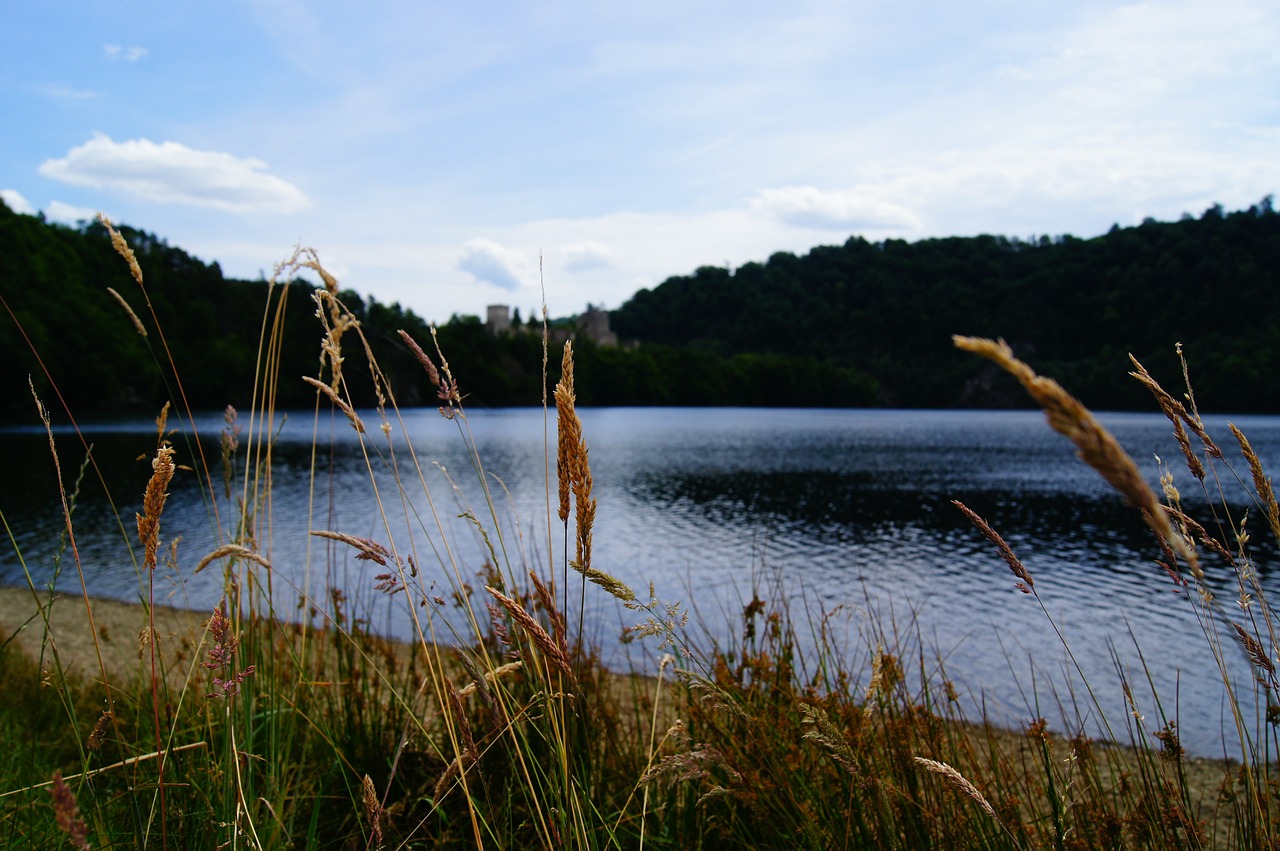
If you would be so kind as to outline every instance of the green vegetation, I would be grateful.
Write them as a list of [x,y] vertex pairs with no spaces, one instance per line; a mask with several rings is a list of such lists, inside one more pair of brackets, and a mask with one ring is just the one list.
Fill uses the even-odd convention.
[[[49,395],[54,380],[68,405],[82,412],[148,408],[153,398],[175,397],[200,410],[249,405],[268,283],[224,279],[218,264],[205,264],[152,235],[122,226],[148,284],[146,300],[116,256],[105,227],[96,221],[76,230],[13,212],[0,203],[0,347],[15,360],[0,377],[0,413],[22,411],[29,374],[41,394]],[[873,403],[877,384],[856,370],[806,357],[688,351],[660,345],[638,349],[598,349],[586,342],[580,349],[579,369],[593,377],[580,402],[589,405],[748,405],[859,406]],[[536,329],[494,337],[476,317],[454,317],[438,329],[440,341],[465,384],[469,404],[480,407],[534,406],[542,402],[541,339]],[[345,290],[341,298],[362,327],[381,369],[396,388],[400,405],[436,405],[436,392],[396,332],[406,328],[416,339],[430,339],[427,323],[397,303],[387,305]],[[294,377],[314,372],[314,309],[306,283],[274,289],[272,297],[286,307],[278,316],[279,374]],[[352,399],[358,407],[372,406],[377,401],[368,375],[366,350],[349,351]],[[283,408],[308,405],[311,389],[292,380],[279,384],[276,404]],[[148,367],[153,359],[173,362],[172,374],[195,379],[186,387],[165,387],[163,377]],[[164,336],[139,336],[113,290],[137,316],[163,330]]]
[[[370,345],[358,316],[333,284],[306,293],[272,283],[247,427],[228,410],[221,470],[177,453],[162,413],[134,551],[142,609],[124,631],[130,646],[125,673],[102,660],[111,638],[99,603],[53,597],[30,579],[31,615],[22,633],[0,635],[0,724],[9,745],[0,759],[0,839],[7,847],[186,848],[998,848],[1260,848],[1280,845],[1280,796],[1274,771],[1277,716],[1251,726],[1251,707],[1280,705],[1274,612],[1258,586],[1241,521],[1193,522],[1169,487],[1163,505],[1131,471],[1132,463],[1079,403],[990,340],[958,340],[1016,377],[1097,472],[1146,512],[1166,567],[1202,626],[1238,714],[1239,762],[1205,762],[1183,754],[1173,716],[1107,718],[1092,693],[1061,696],[1063,739],[1041,718],[1012,733],[965,716],[942,659],[911,626],[867,612],[821,612],[757,588],[743,608],[741,638],[724,647],[700,644],[683,608],[626,587],[592,564],[592,534],[597,508],[577,404],[586,380],[567,347],[554,393],[556,442],[548,447],[547,537],[564,538],[564,552],[526,550],[472,441],[455,373],[427,339],[400,338],[443,408],[440,425],[472,450],[475,501],[461,515],[489,544],[490,560],[469,566],[454,560],[456,526],[439,519],[458,490],[436,495],[424,474],[400,478],[386,433],[399,427],[393,381],[371,361],[363,378],[387,401],[365,419],[352,408],[353,354]],[[309,298],[323,344],[310,387],[316,415],[357,428],[369,467],[396,484],[384,497],[409,500],[422,508],[407,527],[383,517],[375,530],[312,527],[314,571],[327,587],[294,588],[270,567],[272,391],[296,380],[281,368],[283,292]],[[1249,481],[1263,521],[1249,524],[1254,534],[1280,535],[1280,507],[1256,456],[1240,436],[1246,472],[1203,435],[1198,418],[1147,376],[1144,380],[1173,424],[1198,487]],[[604,670],[596,647],[584,646],[578,613],[587,593],[613,596],[641,625],[627,636],[662,658],[632,676]],[[165,491],[177,465],[190,463],[224,542],[194,565],[163,537]],[[222,571],[224,598],[194,631],[171,631],[154,602],[154,565],[168,557],[175,572]],[[415,625],[416,640],[397,646],[371,633],[363,614],[372,595],[388,595]],[[1028,597],[1055,626],[1028,570],[985,520],[971,516]],[[1240,606],[1217,601],[1202,583],[1201,560],[1217,559],[1240,580]],[[1240,681],[1228,674],[1218,627],[1236,635],[1257,676]],[[77,634],[89,649],[85,677],[74,673],[67,654]],[[862,640],[853,647],[836,640],[842,618],[855,618]],[[70,538],[60,569],[81,576],[84,568]],[[325,491],[324,451],[310,470],[318,494]],[[75,526],[75,487],[62,500],[69,530]],[[281,274],[320,266],[302,253]],[[797,632],[811,634],[816,651],[801,656]],[[165,359],[150,367],[179,384]],[[1111,742],[1088,737],[1100,721]]]
[[1125,375],[1128,351],[1157,371],[1176,371],[1169,340],[1181,341],[1195,359],[1199,397],[1219,411],[1280,411],[1280,217],[1267,199],[1248,210],[1227,214],[1215,206],[1196,219],[1119,228],[1095,239],[1044,237],[1027,241],[991,236],[872,243],[856,236],[841,246],[818,247],[802,257],[784,253],[733,270],[708,267],[639,292],[611,315],[612,328],[623,338],[728,353],[752,352],[811,358],[864,371],[880,383],[880,405],[908,407],[1005,406],[1026,404],[1015,385],[950,351],[950,336],[958,330],[1004,339],[1073,389],[1090,406],[1136,410],[1145,404],[1140,390]]
[[[598,348],[583,340],[579,350],[583,405],[1000,407],[1026,405],[1015,385],[994,369],[955,355],[949,337],[957,328],[1002,339],[1064,381],[1094,408],[1141,409],[1143,396],[1124,375],[1127,351],[1161,373],[1178,368],[1167,343],[1180,340],[1196,360],[1199,393],[1215,410],[1280,411],[1280,218],[1267,199],[1248,210],[1226,213],[1219,207],[1172,224],[1152,221],[1087,240],[1067,236],[1023,241],[995,236],[872,243],[855,236],[842,246],[817,247],[802,257],[781,253],[733,271],[709,267],[637,293],[611,316],[614,331],[639,347]],[[149,285],[150,309],[114,256],[104,228],[96,222],[77,230],[14,214],[0,203],[0,299],[0,346],[16,361],[0,380],[0,412],[22,410],[27,374],[48,394],[45,369],[77,410],[137,409],[162,396],[182,396],[196,409],[248,404],[267,283],[235,280],[151,235],[123,227]],[[499,338],[487,333],[478,318],[455,316],[437,330],[473,407],[538,405],[543,398],[539,334],[532,320]],[[347,291],[342,294],[403,405],[435,405],[435,395],[395,331],[404,327],[420,340],[430,336],[426,323],[410,311]],[[299,283],[275,294],[289,305],[279,321],[281,375],[296,376],[314,371],[313,307]],[[352,398],[360,408],[376,403],[361,350],[352,352]],[[140,338],[107,288],[115,289],[139,316],[164,328],[166,339]],[[168,388],[148,365],[153,356],[173,361],[178,375],[201,377],[186,388]],[[279,386],[281,408],[307,404],[309,389],[290,380]]]

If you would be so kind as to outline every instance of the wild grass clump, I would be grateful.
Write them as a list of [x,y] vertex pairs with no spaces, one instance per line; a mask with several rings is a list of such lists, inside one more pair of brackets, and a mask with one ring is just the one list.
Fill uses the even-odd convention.
[[[1274,614],[1258,583],[1244,520],[1227,509],[1227,488],[1246,485],[1271,534],[1280,534],[1280,510],[1261,463],[1242,433],[1233,430],[1249,472],[1238,478],[1191,406],[1180,404],[1135,362],[1136,376],[1151,389],[1212,512],[1199,520],[1184,509],[1168,469],[1159,495],[1085,407],[996,342],[958,338],[957,345],[993,359],[1019,379],[1081,455],[1147,519],[1166,573],[1183,593],[1222,676],[1241,748],[1234,762],[1194,759],[1181,749],[1177,716],[1107,718],[1097,693],[1134,684],[1086,683],[1086,695],[1064,694],[1054,718],[1030,717],[1020,731],[965,715],[981,696],[960,694],[914,616],[905,622],[869,598],[822,612],[776,588],[754,588],[728,641],[688,624],[687,608],[631,589],[592,561],[597,499],[576,394],[572,345],[566,345],[544,407],[548,420],[545,535],[533,546],[514,522],[470,432],[464,387],[435,341],[400,337],[436,391],[441,422],[468,450],[466,481],[434,475],[411,441],[372,344],[314,253],[303,250],[277,269],[268,292],[252,408],[227,411],[213,470],[169,359],[155,358],[171,386],[181,431],[170,431],[165,403],[134,530],[122,528],[122,552],[137,565],[139,609],[127,640],[93,621],[107,604],[90,599],[74,534],[78,487],[61,491],[66,543],[55,570],[80,582],[81,598],[59,597],[28,571],[32,618],[0,635],[0,729],[11,746],[0,757],[0,839],[9,847],[192,848],[404,848],[434,846],[521,848],[1278,848],[1274,725],[1280,720]],[[318,495],[328,487],[322,424],[354,431],[381,511],[376,524],[357,529],[330,522],[318,496],[309,509],[306,571],[278,572],[272,547],[275,404],[280,381],[305,381],[315,388],[316,439],[309,476]],[[313,307],[323,336],[315,375],[280,375],[282,325],[292,276],[318,275]],[[625,639],[640,642],[651,667],[611,672],[584,632],[588,593],[609,596],[638,622]],[[189,554],[164,535],[167,490],[178,475],[197,478],[217,539],[210,552]],[[214,570],[221,578],[219,600],[196,619],[157,606],[153,577],[162,561],[180,577]],[[997,529],[956,501],[1051,627],[1057,625],[1030,572]],[[362,351],[378,406],[358,413],[348,391],[344,350]],[[393,642],[370,627],[371,601],[386,596],[411,625],[412,640]],[[1235,572],[1240,593],[1232,608],[1218,600],[1203,580],[1210,559]],[[1257,679],[1238,682],[1226,657],[1244,652]],[[75,633],[92,649],[87,666],[64,653]],[[151,340],[164,337],[131,312],[123,317]],[[467,562],[463,536],[476,536],[484,558]],[[50,449],[60,487],[62,452],[49,427]]]

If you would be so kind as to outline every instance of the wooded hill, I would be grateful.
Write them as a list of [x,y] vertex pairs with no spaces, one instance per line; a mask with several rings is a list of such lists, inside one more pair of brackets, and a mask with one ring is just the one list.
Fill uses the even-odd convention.
[[[159,409],[165,400],[180,401],[182,392],[193,409],[244,407],[252,401],[260,338],[279,301],[284,301],[277,405],[282,408],[313,405],[316,393],[300,376],[317,374],[322,331],[310,293],[317,283],[303,281],[271,291],[266,282],[226,279],[216,263],[206,264],[149,233],[124,226],[118,228],[137,255],[151,310],[100,222],[71,228],[13,212],[0,201],[0,347],[9,363],[0,374],[0,412],[25,416],[34,411],[28,376],[46,404],[59,408],[58,394],[75,413]],[[861,405],[873,402],[876,386],[863,374],[804,357],[681,351],[657,344],[637,350],[600,349],[581,339],[577,356],[578,400],[583,405],[663,404],[676,405]],[[439,339],[469,407],[541,405],[542,342],[540,334],[524,331],[495,338],[475,316],[454,317],[439,328]],[[396,332],[403,327],[433,354],[428,325],[411,311],[345,290],[341,297],[356,316],[401,405],[437,405],[437,390]],[[359,405],[374,404],[364,351],[348,337],[343,370]],[[149,333],[143,338],[107,288],[123,296]],[[560,351],[557,346],[550,356],[549,383],[557,382]],[[680,382],[670,377],[688,371]]]
[[1146,393],[1128,376],[1130,351],[1173,392],[1182,386],[1173,346],[1184,343],[1198,400],[1208,411],[1280,410],[1280,218],[1268,198],[1248,210],[1228,214],[1216,205],[1199,217],[1166,224],[1150,220],[1088,240],[1068,236],[1022,240],[993,236],[871,243],[856,236],[841,246],[819,247],[800,257],[784,253],[737,269],[707,268],[639,292],[612,315],[612,328],[622,337],[720,352],[754,352],[813,358],[866,371],[879,382],[878,404],[893,406],[978,406],[1026,404],[1017,389],[951,348],[951,335],[1003,337],[1041,373],[1053,376],[1093,407],[1149,409]]
[[[1179,384],[1173,342],[1185,343],[1200,404],[1216,411],[1277,411],[1280,350],[1280,219],[1267,200],[1246,211],[1227,214],[1215,206],[1196,219],[1118,228],[1096,239],[981,237],[871,243],[858,238],[799,257],[781,253],[733,271],[708,267],[639,292],[611,316],[614,330],[638,347],[598,348],[585,339],[578,342],[578,400],[585,405],[992,406],[1025,405],[1023,395],[984,364],[951,349],[952,333],[1006,337],[1023,357],[1098,408],[1151,408],[1143,392],[1127,375],[1131,350],[1172,390]],[[179,392],[155,326],[162,328],[188,400],[196,409],[249,404],[268,296],[266,282],[235,280],[151,234],[121,227],[142,268],[155,320],[100,223],[70,228],[12,212],[0,202],[0,347],[10,364],[0,375],[0,411],[31,411],[28,374],[45,402],[54,402],[45,367],[72,410],[156,409]],[[476,317],[455,317],[438,330],[442,346],[472,407],[540,404],[541,340],[531,333],[491,336]],[[402,404],[435,404],[435,389],[396,335],[400,327],[427,343],[427,323],[401,306],[346,292],[343,297],[357,315]],[[306,282],[274,291],[286,299],[279,406],[311,405],[315,392],[299,376],[316,374],[321,331]],[[371,403],[360,350],[347,347],[346,373],[361,404]],[[106,288],[122,294],[150,331],[143,339]],[[549,380],[557,380],[555,350]]]

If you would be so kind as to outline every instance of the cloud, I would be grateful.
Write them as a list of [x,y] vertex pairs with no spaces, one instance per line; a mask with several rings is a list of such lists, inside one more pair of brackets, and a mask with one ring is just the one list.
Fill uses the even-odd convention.
[[70,150],[65,158],[46,160],[38,169],[40,174],[71,185],[118,191],[150,201],[208,207],[239,213],[291,213],[311,205],[308,197],[296,186],[265,171],[267,165],[260,160],[240,158],[228,153],[196,150],[170,140],[158,144],[144,138],[117,143],[104,134],[96,133],[88,142]]
[[614,253],[606,247],[594,241],[561,246],[560,251],[564,270],[571,272],[582,272],[614,265],[616,261]]
[[149,51],[145,48],[140,46],[130,46],[126,47],[116,44],[107,44],[103,46],[104,55],[108,60],[117,61],[123,61],[131,63],[139,61],[147,55]]
[[29,203],[23,195],[16,190],[10,189],[2,189],[0,192],[0,198],[10,210],[16,213],[26,215],[34,215],[36,211],[34,207]]
[[90,90],[76,89],[63,84],[52,84],[43,88],[43,92],[51,97],[76,100],[85,99],[96,97],[96,93]]
[[879,201],[856,189],[826,191],[810,186],[795,186],[761,190],[749,203],[754,211],[771,216],[787,224],[797,227],[846,231],[853,230],[870,230],[915,231],[921,226],[918,218],[908,209],[896,204]]
[[528,263],[523,255],[512,251],[493,241],[479,238],[469,240],[462,245],[462,253],[458,260],[458,268],[470,274],[481,282],[491,284],[505,290],[514,291],[521,288],[528,273]]
[[54,200],[45,208],[44,213],[49,220],[66,224],[74,225],[84,221],[91,221],[97,217],[98,211],[92,208],[77,206]]

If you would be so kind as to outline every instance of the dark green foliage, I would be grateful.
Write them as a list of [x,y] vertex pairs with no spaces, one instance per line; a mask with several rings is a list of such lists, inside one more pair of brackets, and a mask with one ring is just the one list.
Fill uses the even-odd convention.
[[615,405],[849,407],[867,406],[875,402],[877,383],[863,373],[811,357],[792,357],[771,353],[739,353],[725,356],[700,346],[681,348],[664,345],[647,345],[634,349],[600,348],[583,339],[575,343],[575,359],[580,382],[579,401],[585,405]]
[[842,246],[818,247],[801,257],[781,253],[734,271],[708,267],[637,293],[610,318],[621,337],[674,346],[702,346],[714,351],[809,358],[871,374],[879,383],[881,404],[908,406],[982,406],[1024,404],[1009,386],[951,348],[951,334],[1003,337],[1046,374],[1051,374],[1093,406],[1113,408],[1145,407],[1145,392],[1125,376],[1131,351],[1156,374],[1178,374],[1170,341],[1182,341],[1194,359],[1200,399],[1218,410],[1275,410],[1280,403],[1280,346],[1280,218],[1267,200],[1248,210],[1224,214],[1220,207],[1175,223],[1146,222],[1087,241],[1067,236],[1023,241],[992,236],[871,243],[855,236]]
[[[76,230],[11,212],[0,201],[0,296],[14,316],[0,312],[0,347],[12,360],[0,377],[0,411],[30,408],[29,375],[42,399],[56,399],[43,370],[47,369],[70,409],[83,413],[131,408],[154,410],[163,400],[180,398],[173,372],[184,377],[183,391],[192,408],[246,407],[252,399],[255,370],[262,371],[257,343],[279,300],[285,299],[276,405],[284,408],[312,405],[315,391],[298,378],[318,373],[315,307],[308,282],[270,289],[266,283],[225,279],[216,263],[209,266],[148,233],[120,227],[140,263],[154,319],[142,293],[99,222]],[[809,356],[790,357],[774,353],[723,353],[704,347],[597,348],[585,339],[578,344],[581,368],[593,377],[582,405],[743,405],[852,406],[873,403],[876,384],[860,372]],[[438,329],[440,345],[470,407],[541,405],[541,323],[519,323],[515,333],[493,336],[475,316],[455,316]],[[405,328],[434,360],[437,356],[426,322],[408,310],[348,291],[340,296],[356,317],[401,406],[437,405],[437,390],[396,332]],[[376,403],[364,348],[351,338],[344,343],[344,375],[357,406]],[[106,290],[113,287],[132,307],[150,333],[141,338],[126,313]],[[550,360],[553,383],[561,349],[557,344]]]
[[[159,400],[179,398],[174,372],[184,378],[183,390],[192,408],[249,405],[256,370],[260,370],[258,346],[269,311],[268,298],[286,300],[277,404],[284,406],[310,405],[315,391],[296,378],[317,373],[317,330],[310,284],[302,283],[271,289],[266,283],[226,279],[217,264],[206,264],[150,234],[125,227],[118,228],[136,254],[146,287],[145,296],[112,246],[104,225],[95,222],[76,230],[12,212],[0,202],[0,296],[9,310],[0,312],[0,348],[10,357],[10,367],[0,374],[0,396],[3,409],[30,408],[29,374],[42,398],[54,401],[45,368],[69,407],[80,412],[135,408],[154,409]],[[430,347],[427,324],[397,304],[385,305],[348,291],[342,296],[360,320],[384,371],[409,405],[435,399],[420,367],[395,334],[403,327]],[[355,343],[347,347],[346,376],[359,403],[374,403],[364,350]],[[149,332],[144,339],[107,289],[113,287],[130,305]]]
[[[801,258],[784,252],[731,272],[709,266],[636,294],[610,317],[615,331],[640,347],[598,348],[582,339],[578,345],[584,405],[895,406],[1025,406],[1025,397],[995,369],[955,352],[949,338],[955,333],[1006,338],[1023,357],[1096,408],[1144,408],[1145,392],[1125,375],[1131,351],[1158,376],[1178,374],[1170,340],[1181,340],[1194,358],[1200,400],[1217,410],[1277,410],[1280,401],[1280,217],[1266,200],[1247,211],[1225,213],[1218,207],[1175,223],[1146,222],[1087,241],[1067,236],[1024,241],[993,236],[872,243],[855,236],[842,246],[817,247]],[[98,223],[76,230],[13,213],[0,203],[0,295],[17,320],[0,310],[0,347],[11,359],[0,380],[3,409],[26,408],[28,374],[43,397],[53,400],[35,349],[73,410],[154,409],[161,399],[179,397],[173,373],[144,298]],[[140,262],[150,300],[193,408],[249,404],[268,295],[266,283],[234,280],[152,235],[122,227]],[[541,324],[530,320],[495,338],[476,317],[454,317],[439,329],[440,343],[471,407],[541,404]],[[344,293],[401,405],[435,405],[437,391],[395,333],[404,327],[435,357],[426,323],[407,309]],[[317,373],[314,307],[307,283],[273,290],[286,295],[278,406],[312,405],[315,392],[296,378]],[[375,403],[362,346],[345,345],[345,374],[358,405]],[[143,340],[106,289],[116,288],[153,332]],[[560,347],[550,357],[553,382]]]

